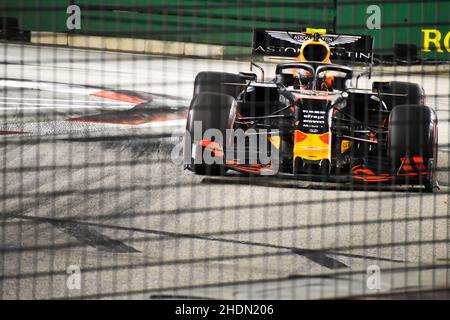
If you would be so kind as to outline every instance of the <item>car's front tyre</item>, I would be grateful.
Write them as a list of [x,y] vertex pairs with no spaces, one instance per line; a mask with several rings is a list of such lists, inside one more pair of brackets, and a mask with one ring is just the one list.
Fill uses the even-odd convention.
[[[190,137],[186,137],[186,141],[190,141],[189,145],[185,144],[190,158],[187,168],[197,174],[208,175],[223,175],[226,171],[225,161],[226,143],[226,129],[232,128],[236,115],[236,101],[232,96],[220,93],[204,92],[196,95],[193,99],[190,106],[189,111],[186,129],[186,133]],[[220,158],[222,163],[208,163],[204,157],[204,150],[205,146],[210,148],[215,152],[216,160]],[[213,142],[208,137],[209,132],[221,136],[221,140],[214,136]]]
[[388,135],[388,152],[394,172],[401,168],[402,163],[402,159],[413,159],[416,157],[423,159],[423,165],[426,169],[427,175],[419,177],[427,191],[433,191],[437,185],[436,177],[437,159],[438,132],[437,127],[437,118],[434,110],[426,106],[420,105],[402,105],[394,107],[390,115]]

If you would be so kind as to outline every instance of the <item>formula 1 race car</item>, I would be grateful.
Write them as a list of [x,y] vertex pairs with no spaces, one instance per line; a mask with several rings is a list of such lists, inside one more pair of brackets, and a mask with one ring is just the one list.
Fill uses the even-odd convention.
[[[253,37],[253,54],[286,58],[294,61],[277,64],[274,79],[269,82],[258,82],[255,73],[244,73],[200,72],[195,78],[194,95],[190,105],[186,128],[185,149],[185,167],[197,174],[212,175],[221,175],[230,170],[257,175],[274,175],[278,177],[333,182],[423,185],[428,192],[439,188],[436,177],[438,132],[436,113],[425,104],[425,93],[421,86],[414,83],[394,81],[384,82],[373,82],[371,89],[359,89],[357,83],[362,75],[371,76],[373,57],[373,36],[364,36],[327,34],[324,29],[308,29],[304,32],[295,32],[255,29]],[[368,70],[356,76],[356,87],[352,87],[353,71],[348,65],[363,64]],[[253,61],[250,66],[260,68],[264,77],[264,70]],[[331,63],[339,60],[342,64]]]

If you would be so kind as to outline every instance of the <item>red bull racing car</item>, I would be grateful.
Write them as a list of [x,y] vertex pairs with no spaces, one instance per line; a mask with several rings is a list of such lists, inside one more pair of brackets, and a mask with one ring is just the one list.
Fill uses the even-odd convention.
[[[425,104],[425,93],[421,86],[414,83],[394,81],[385,82],[375,81],[370,89],[360,89],[357,85],[358,79],[365,74],[370,77],[373,58],[373,36],[364,36],[327,34],[324,29],[308,29],[304,32],[295,32],[255,29],[253,37],[253,54],[258,55],[287,58],[293,61],[277,64],[274,79],[268,82],[259,82],[255,73],[244,73],[200,72],[195,78],[194,95],[190,105],[186,128],[185,149],[185,167],[197,174],[210,175],[221,175],[231,170],[254,175],[272,175],[276,177],[348,183],[402,184],[421,185],[429,192],[438,189],[436,174],[437,148],[437,120],[435,112]],[[354,76],[351,65],[361,64],[367,66],[367,71]],[[252,66],[261,69],[264,79],[264,70],[252,61]]]

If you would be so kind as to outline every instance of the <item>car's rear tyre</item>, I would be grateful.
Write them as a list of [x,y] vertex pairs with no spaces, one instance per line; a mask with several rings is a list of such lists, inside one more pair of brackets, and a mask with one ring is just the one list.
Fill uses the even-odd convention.
[[435,112],[429,107],[421,105],[398,105],[392,110],[389,120],[388,143],[388,152],[391,162],[394,171],[398,170],[402,163],[402,158],[422,157],[424,161],[423,165],[426,167],[427,172],[426,176],[421,177],[421,183],[425,186],[428,191],[432,191],[436,185],[437,146],[438,142],[437,127],[437,120]]
[[[425,102],[425,93],[423,88],[419,84],[407,82],[395,81],[388,82],[373,82],[373,90],[381,93],[394,94],[394,95],[382,95],[381,97],[386,104],[388,109],[391,110],[396,106],[401,105],[423,105]],[[393,96],[396,94],[400,96]]]
[[[191,137],[185,141],[190,141],[190,145],[185,144],[185,148],[190,148],[190,159],[187,168],[197,174],[208,175],[223,175],[226,171],[225,165],[224,167],[226,146],[226,129],[232,128],[236,114],[236,101],[232,96],[219,93],[203,92],[195,96],[191,103],[187,123],[186,132]],[[222,141],[215,140],[220,146],[223,153],[222,163],[207,164],[203,156],[203,149],[200,142],[205,136],[205,132],[209,129],[216,129],[222,136]],[[201,129],[194,127],[201,124]]]
[[195,79],[194,86],[194,96],[198,95],[199,93],[208,92],[220,93],[224,94],[229,95],[235,98],[243,91],[243,87],[238,85],[227,85],[226,83],[241,84],[245,85],[245,81],[237,74],[228,73],[220,72],[211,72],[202,72],[198,73]]

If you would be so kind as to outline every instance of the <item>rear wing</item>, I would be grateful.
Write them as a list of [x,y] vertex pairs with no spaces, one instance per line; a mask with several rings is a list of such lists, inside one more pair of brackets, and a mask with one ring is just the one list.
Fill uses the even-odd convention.
[[[276,30],[254,29],[253,35],[252,54],[254,55],[289,58],[295,58],[299,55],[301,45],[308,40],[313,38],[315,35],[304,32],[294,32],[282,30]],[[360,35],[328,34],[321,34],[320,39],[324,41],[329,45],[331,53],[330,59],[333,63],[344,62],[352,64],[360,64],[371,65],[373,61],[373,46],[374,40],[373,36]]]

